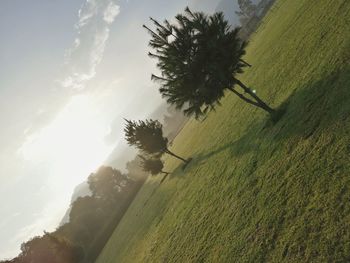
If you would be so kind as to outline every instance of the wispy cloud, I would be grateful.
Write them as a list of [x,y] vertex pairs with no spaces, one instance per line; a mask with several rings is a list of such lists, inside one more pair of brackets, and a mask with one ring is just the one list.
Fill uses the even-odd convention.
[[109,24],[113,23],[116,17],[119,13],[120,11],[120,7],[117,5],[113,3],[110,3],[106,10],[105,9],[104,16],[104,21]]
[[95,77],[97,67],[102,60],[106,44],[110,34],[110,27],[119,13],[120,13],[120,7],[116,4],[115,0],[87,0],[82,6],[79,12],[79,19],[76,25],[77,32],[77,36],[73,43],[72,48],[67,51],[66,58],[66,64],[67,72],[63,80],[61,83],[63,87],[76,89],[80,90],[85,88],[86,82]]

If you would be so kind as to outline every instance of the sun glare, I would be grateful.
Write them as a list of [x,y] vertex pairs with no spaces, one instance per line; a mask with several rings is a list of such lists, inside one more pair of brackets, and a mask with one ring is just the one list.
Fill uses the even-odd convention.
[[[58,176],[57,180],[69,178],[69,182],[77,184],[81,182],[105,160],[113,147],[105,144],[104,138],[109,130],[102,122],[99,117],[98,107],[88,95],[80,95],[74,96],[51,124],[35,134],[30,136],[20,149],[20,151],[25,160],[38,164],[43,163],[48,164],[52,173]],[[56,179],[55,176],[51,179]]]

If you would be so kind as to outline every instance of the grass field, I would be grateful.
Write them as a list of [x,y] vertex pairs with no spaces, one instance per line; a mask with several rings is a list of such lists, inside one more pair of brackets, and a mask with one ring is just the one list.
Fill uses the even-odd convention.
[[256,34],[251,39],[246,60],[253,65],[240,78],[274,107],[286,108],[286,112],[276,125],[271,123],[264,112],[245,104],[232,94],[228,94],[223,101],[223,106],[212,112],[204,122],[190,121],[174,141],[173,151],[183,156],[194,158],[184,172],[179,162],[170,158],[166,159],[166,170],[174,170],[173,174],[160,184],[161,176],[149,179],[131,206],[98,259],[96,263],[158,262],[350,262],[350,0],[278,0]]

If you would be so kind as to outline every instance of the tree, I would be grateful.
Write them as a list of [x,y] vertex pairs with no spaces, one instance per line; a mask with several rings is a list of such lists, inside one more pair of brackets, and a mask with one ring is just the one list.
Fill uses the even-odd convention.
[[14,258],[10,260],[4,260],[0,261],[0,263],[24,263],[22,259],[19,257],[15,257],[17,258]]
[[173,107],[174,106],[168,105],[166,114],[164,114],[163,123],[163,129],[164,133],[170,142],[172,141],[184,126],[185,124],[189,119],[188,117],[184,115]]
[[184,14],[176,15],[176,21],[173,25],[166,19],[162,25],[152,17],[151,20],[157,29],[154,31],[144,25],[151,36],[149,43],[150,47],[154,49],[155,53],[149,52],[149,56],[158,60],[157,67],[162,72],[160,76],[152,74],[152,79],[160,84],[160,92],[167,101],[178,109],[183,109],[185,115],[193,115],[197,118],[218,106],[227,89],[246,102],[262,109],[271,114],[275,111],[256,95],[255,91],[243,84],[236,76],[243,71],[249,64],[242,59],[247,43],[238,38],[239,28],[231,29],[228,23],[224,18],[223,13],[216,13],[210,16],[200,12],[193,12],[187,7]]
[[136,155],[134,159],[126,163],[126,169],[129,177],[136,182],[144,182],[146,179],[148,175],[148,174],[144,172],[141,166],[141,163],[142,159],[138,156],[140,155]]
[[87,244],[91,242],[103,223],[106,216],[103,210],[103,203],[99,200],[94,197],[90,196],[83,197],[79,197],[73,204],[69,216],[69,221],[70,225],[74,227],[74,232],[72,237],[75,242],[83,245]]
[[162,161],[158,158],[146,158],[142,156],[139,157],[142,159],[141,165],[144,171],[147,172],[151,173],[151,175],[156,175],[160,173],[167,175],[171,173],[163,171],[164,165]]
[[166,153],[176,158],[181,160],[186,163],[189,161],[175,154],[168,149],[168,139],[163,136],[162,124],[158,121],[152,120],[152,119],[144,121],[141,120],[137,121],[133,121],[125,119],[126,125],[124,130],[126,139],[129,145],[134,146],[143,152],[147,154],[159,157],[163,154]]
[[50,233],[45,232],[45,234],[41,237],[35,237],[25,243],[21,244],[21,254],[12,262],[35,263],[73,263],[77,263],[82,261],[84,257],[84,253],[81,247],[75,245],[65,239],[56,237],[56,236]]
[[257,10],[257,6],[253,4],[251,0],[238,0],[238,4],[241,11],[235,13],[242,17],[250,18],[256,15]]
[[96,173],[92,173],[88,178],[88,183],[94,197],[102,199],[106,201],[110,201],[112,202],[116,200],[116,196],[120,193],[121,189],[126,186],[129,180],[127,176],[121,173],[120,171],[107,166],[101,166]]
[[71,263],[76,263],[82,261],[84,257],[84,252],[83,248],[79,246],[74,244],[68,240],[64,238],[60,238],[51,233],[49,233],[45,232],[45,237],[47,237],[48,241],[52,243],[54,248],[56,257],[59,258],[58,262],[66,263],[73,262]]

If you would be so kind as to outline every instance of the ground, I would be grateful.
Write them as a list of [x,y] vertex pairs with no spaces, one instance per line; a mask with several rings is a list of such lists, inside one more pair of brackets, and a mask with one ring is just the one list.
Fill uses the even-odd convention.
[[121,222],[98,259],[96,263],[155,262],[350,262],[350,0],[277,0],[257,32],[252,36],[245,59],[254,66],[238,77],[273,107],[286,111],[277,123],[273,123],[265,112],[246,104],[229,91],[216,112],[211,112],[206,120],[202,122],[191,120],[174,140],[172,150],[179,155],[194,158],[183,172],[180,162],[170,157],[166,158],[166,169],[175,172],[160,184],[162,176],[151,178],[147,181]]

